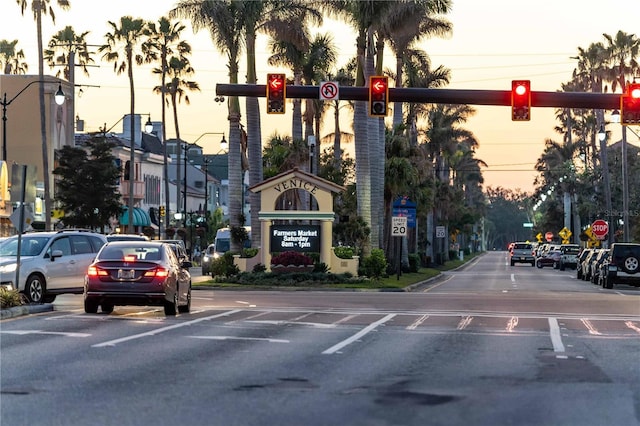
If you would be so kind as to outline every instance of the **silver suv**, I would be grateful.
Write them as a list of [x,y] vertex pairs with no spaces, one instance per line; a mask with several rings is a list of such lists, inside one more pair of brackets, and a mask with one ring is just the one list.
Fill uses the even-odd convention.
[[55,300],[56,296],[63,293],[82,294],[86,271],[100,249],[107,241],[104,235],[87,231],[77,230],[64,230],[55,232],[40,232],[24,234],[21,236],[19,282],[16,286],[16,277],[18,246],[18,236],[14,236],[7,239],[0,244],[0,285],[5,287],[18,289],[32,303],[49,303]]
[[535,262],[534,251],[532,244],[527,242],[515,242],[512,247],[510,251],[510,264],[512,267],[516,263],[529,263],[533,266],[535,266]]

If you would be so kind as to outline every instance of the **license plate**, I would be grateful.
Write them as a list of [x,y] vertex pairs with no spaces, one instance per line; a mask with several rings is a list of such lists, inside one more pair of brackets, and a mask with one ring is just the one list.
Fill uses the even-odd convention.
[[121,279],[130,279],[134,278],[134,270],[124,270],[120,269],[119,271],[118,269],[118,278]]
[[520,260],[525,260],[525,257],[520,257]]

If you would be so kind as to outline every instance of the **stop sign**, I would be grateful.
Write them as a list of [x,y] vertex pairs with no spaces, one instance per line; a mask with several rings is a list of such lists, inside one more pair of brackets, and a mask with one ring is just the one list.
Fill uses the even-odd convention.
[[591,226],[591,230],[594,235],[600,240],[604,239],[608,232],[608,224],[605,220],[598,219],[593,222]]
[[546,231],[545,236],[546,241],[551,242],[553,240],[554,234],[551,232],[547,232]]

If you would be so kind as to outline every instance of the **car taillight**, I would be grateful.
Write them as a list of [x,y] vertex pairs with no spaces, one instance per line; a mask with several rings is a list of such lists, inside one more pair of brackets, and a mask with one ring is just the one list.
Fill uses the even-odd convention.
[[124,261],[127,262],[134,262],[138,259],[136,255],[125,255],[124,257]]
[[95,266],[90,266],[88,269],[87,275],[91,277],[106,276],[108,276],[108,272]]
[[146,272],[145,272],[144,276],[149,278],[153,277],[157,277],[162,278],[166,277],[169,275],[169,271],[164,268],[159,267],[153,269]]

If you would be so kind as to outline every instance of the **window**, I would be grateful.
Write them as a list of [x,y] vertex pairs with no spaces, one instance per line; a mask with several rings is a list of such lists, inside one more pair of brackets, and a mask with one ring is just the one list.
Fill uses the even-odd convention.
[[62,237],[57,239],[51,244],[50,249],[48,253],[49,255],[55,250],[61,250],[63,255],[66,256],[71,255],[72,251],[71,250],[71,245],[70,241],[68,237]]

